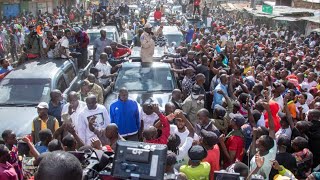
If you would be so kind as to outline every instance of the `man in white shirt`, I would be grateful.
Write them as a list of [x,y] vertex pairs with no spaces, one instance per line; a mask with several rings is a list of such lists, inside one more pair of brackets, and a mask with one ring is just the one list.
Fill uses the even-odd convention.
[[117,74],[118,73],[111,74],[112,70],[112,66],[107,62],[108,56],[106,53],[101,53],[99,62],[96,64],[95,68],[99,70],[100,71],[98,75],[98,79],[101,84],[105,87],[108,86],[111,80],[110,78],[116,76]]
[[143,129],[147,129],[151,126],[154,126],[155,120],[156,122],[159,118],[159,117],[156,113],[152,111],[152,106],[150,106],[154,103],[151,99],[147,99],[143,104],[142,106],[142,110],[140,112],[141,127],[143,127]]
[[91,145],[91,142],[92,138],[98,137],[89,129],[89,120],[95,119],[95,128],[98,129],[102,129],[106,128],[107,125],[110,124],[110,119],[109,114],[106,109],[103,105],[97,104],[97,100],[96,96],[91,94],[86,99],[86,103],[87,105],[79,115],[78,126],[78,132],[79,136],[86,145]]
[[58,42],[56,46],[60,46],[59,49],[60,47],[61,58],[70,58],[69,43],[68,37],[69,39],[71,36],[71,31],[68,29],[66,29],[64,33],[65,33],[65,37],[64,35]]
[[68,96],[68,103],[63,106],[61,114],[62,115],[62,119],[63,121],[67,119],[64,119],[65,114],[66,115],[69,116],[72,122],[72,123],[75,127],[76,132],[78,133],[78,125],[79,115],[83,110],[86,106],[86,103],[82,101],[80,101],[78,96],[76,92],[75,91],[71,91]]

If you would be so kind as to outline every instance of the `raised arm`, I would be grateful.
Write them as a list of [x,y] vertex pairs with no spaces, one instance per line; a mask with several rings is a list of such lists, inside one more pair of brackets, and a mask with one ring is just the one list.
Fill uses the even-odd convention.
[[269,136],[274,139],[275,139],[275,128],[274,121],[270,107],[269,103],[267,102],[263,102],[262,104],[264,108],[267,112],[268,116],[268,120],[269,132]]

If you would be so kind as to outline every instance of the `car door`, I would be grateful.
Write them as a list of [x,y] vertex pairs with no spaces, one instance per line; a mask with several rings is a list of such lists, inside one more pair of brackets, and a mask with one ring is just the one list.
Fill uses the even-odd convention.
[[77,76],[75,67],[71,64],[70,66],[65,69],[64,70],[64,75],[68,84],[68,88],[66,93],[69,93],[71,91],[77,91],[79,88],[79,84],[77,83],[79,79],[79,76]]
[[65,94],[64,92],[68,89],[68,85],[64,76],[65,75],[61,73],[57,78],[55,84],[55,88],[58,89]]

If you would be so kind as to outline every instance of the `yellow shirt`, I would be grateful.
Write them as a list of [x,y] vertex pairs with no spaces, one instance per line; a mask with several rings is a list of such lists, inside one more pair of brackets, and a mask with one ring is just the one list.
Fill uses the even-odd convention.
[[319,83],[316,87],[319,91],[320,89],[320,85]]
[[207,162],[201,162],[199,166],[196,167],[192,167],[188,165],[184,165],[180,167],[180,172],[184,173],[187,176],[188,180],[209,180],[209,176],[211,168],[210,169],[210,164]]
[[[40,122],[41,120],[41,130],[46,129],[47,129],[47,121],[49,120],[45,120],[45,121],[39,118],[38,119]],[[59,124],[56,118],[54,118],[55,123],[54,124],[54,128],[55,132],[59,127]],[[32,131],[34,131],[34,123],[32,123]],[[53,131],[52,133],[54,133]]]

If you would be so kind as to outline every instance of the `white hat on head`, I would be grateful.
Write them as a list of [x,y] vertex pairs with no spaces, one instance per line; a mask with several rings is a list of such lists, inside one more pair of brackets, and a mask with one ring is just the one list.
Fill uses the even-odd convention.
[[144,26],[144,28],[152,28],[152,25],[150,23],[146,23]]
[[48,109],[49,107],[48,108],[48,103],[44,102],[40,102],[37,106],[37,108],[44,109]]

